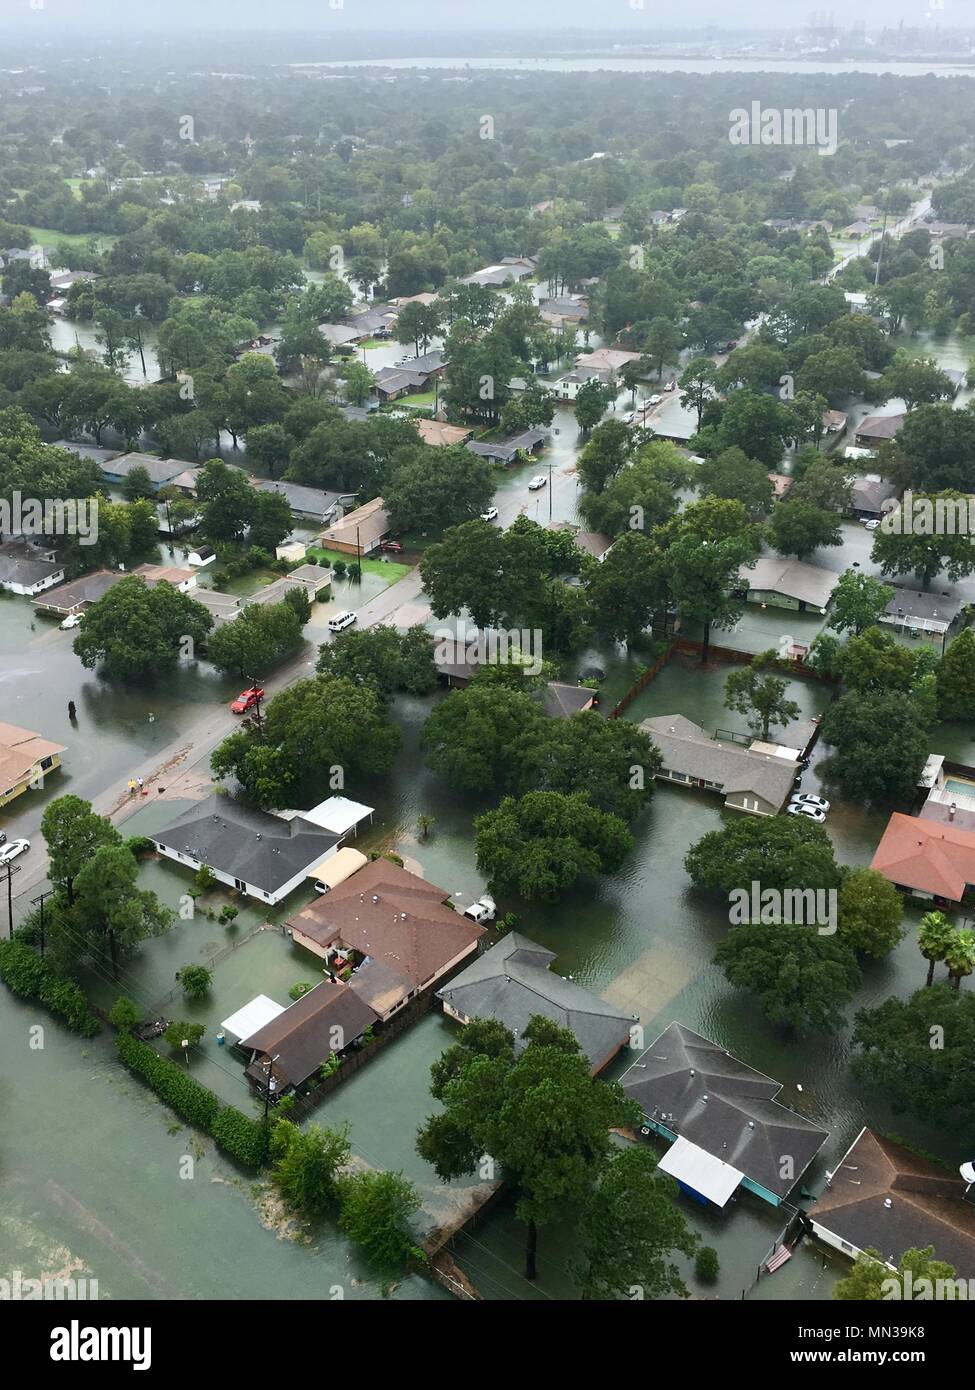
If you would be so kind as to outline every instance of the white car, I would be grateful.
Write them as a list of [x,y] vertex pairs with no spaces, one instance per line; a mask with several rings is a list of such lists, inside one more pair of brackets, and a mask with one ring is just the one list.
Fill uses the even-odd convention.
[[472,903],[464,912],[464,916],[479,924],[494,921],[496,914],[496,904],[494,898],[487,894],[483,894],[481,898]]
[[656,406],[660,404],[662,400],[661,394],[653,394],[648,399],[648,404],[652,406]]
[[485,513],[481,514],[481,520],[489,523],[498,519],[499,511],[497,507],[491,506]]
[[667,382],[663,389],[664,391],[669,393],[674,391],[677,387],[677,383],[676,379],[672,379]]
[[823,823],[826,817],[825,812],[817,807],[800,803],[791,802],[786,808],[787,814],[803,816],[810,819],[818,823]]
[[811,793],[796,793],[790,799],[792,804],[809,806],[817,808],[825,813],[830,810],[830,802],[824,798]]
[[0,850],[0,865],[6,864],[30,848],[30,841],[26,839],[16,839],[3,846]]
[[61,630],[70,630],[79,626],[82,621],[82,614],[78,613],[70,613],[63,619],[59,625]]
[[357,622],[357,614],[349,610],[345,610],[337,614],[330,619],[328,623],[329,630],[335,633],[343,631]]
[[530,481],[528,485],[528,490],[538,490],[547,485],[547,477],[542,474],[536,474]]
[[874,518],[866,520],[863,524],[868,531],[873,531],[879,528],[880,524],[880,519]]

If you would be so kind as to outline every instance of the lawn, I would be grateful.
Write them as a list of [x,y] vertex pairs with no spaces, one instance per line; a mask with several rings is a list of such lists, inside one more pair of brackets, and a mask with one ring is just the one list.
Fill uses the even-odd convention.
[[[390,559],[383,559],[363,556],[360,562],[362,573],[380,577],[391,584],[410,572],[412,566]],[[326,558],[332,566],[339,559],[347,565],[355,562],[355,557],[314,546],[310,546],[307,551],[308,556],[315,556],[320,562]]]
[[84,247],[90,238],[94,237],[100,249],[104,249],[113,245],[117,238],[115,235],[98,233],[85,233],[69,234],[54,229],[38,227],[29,227],[32,242],[39,244],[55,246],[61,243],[76,247]]

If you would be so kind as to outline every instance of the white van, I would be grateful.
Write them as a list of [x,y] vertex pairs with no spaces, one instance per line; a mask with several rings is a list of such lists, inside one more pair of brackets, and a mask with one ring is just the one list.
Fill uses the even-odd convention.
[[330,619],[328,623],[329,630],[335,633],[341,632],[357,622],[357,614],[351,611],[346,610],[337,614]]

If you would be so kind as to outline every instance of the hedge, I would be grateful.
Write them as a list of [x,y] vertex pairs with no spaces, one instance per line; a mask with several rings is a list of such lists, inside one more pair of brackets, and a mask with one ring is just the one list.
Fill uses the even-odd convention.
[[71,981],[59,977],[28,944],[16,939],[0,942],[0,977],[10,990],[21,998],[40,1002],[72,1030],[85,1037],[92,1037],[100,1031],[100,1025],[81,989]]
[[265,1155],[265,1133],[262,1123],[247,1116],[232,1106],[221,1106],[218,1097],[187,1074],[183,1068],[160,1055],[154,1048],[124,1031],[118,1034],[116,1041],[119,1055],[124,1064],[143,1078],[155,1093],[182,1118],[209,1132],[221,1150],[245,1166],[260,1168]]

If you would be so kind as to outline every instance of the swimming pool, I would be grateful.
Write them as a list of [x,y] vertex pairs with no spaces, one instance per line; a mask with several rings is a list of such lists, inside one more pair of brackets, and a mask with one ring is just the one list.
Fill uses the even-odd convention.
[[962,796],[975,801],[975,782],[955,777],[949,777],[945,779],[945,790],[957,796]]

